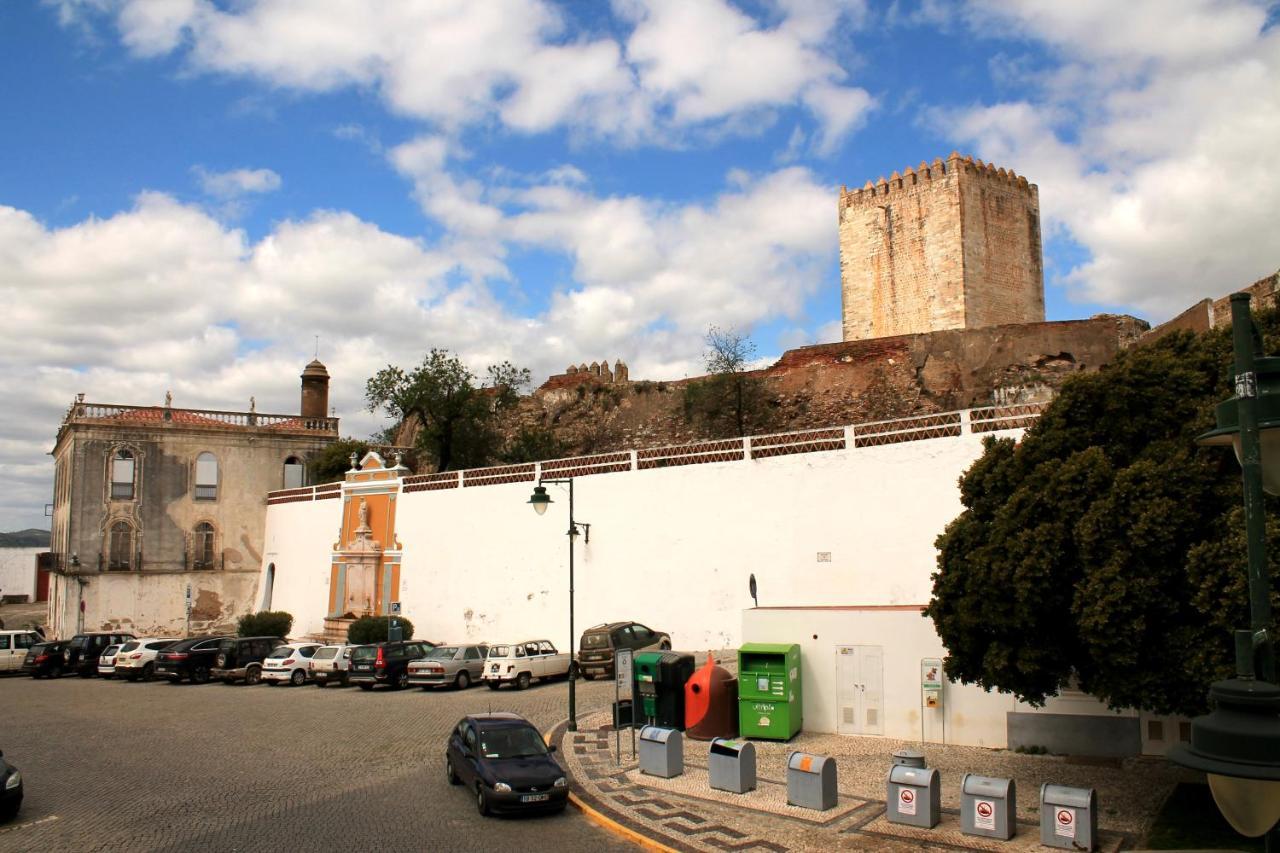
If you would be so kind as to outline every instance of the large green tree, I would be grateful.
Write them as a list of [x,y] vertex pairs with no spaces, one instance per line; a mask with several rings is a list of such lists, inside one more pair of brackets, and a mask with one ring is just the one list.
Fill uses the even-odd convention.
[[424,358],[422,364],[408,371],[390,364],[367,381],[366,400],[370,411],[382,410],[397,420],[415,419],[419,425],[417,446],[439,471],[486,465],[495,457],[499,440],[494,427],[496,415],[517,402],[520,389],[530,384],[530,372],[505,361],[487,368],[487,379],[483,386],[458,357],[443,349],[433,348]]
[[[1099,372],[1073,377],[1022,440],[987,439],[984,454],[959,480],[963,511],[938,539],[938,565],[928,610],[947,650],[946,673],[959,681],[1007,691],[1036,705],[1072,683],[1116,707],[1135,707],[1162,713],[1202,712],[1207,684],[1232,673],[1232,628],[1249,625],[1239,468],[1228,452],[1195,446],[1194,437],[1213,426],[1213,405],[1230,395],[1230,335],[1223,329],[1197,336],[1181,332],[1126,351]],[[1268,344],[1279,329],[1274,313],[1258,317]]]
[[698,426],[706,437],[718,438],[767,432],[775,420],[773,405],[763,380],[750,371],[756,348],[752,340],[733,329],[725,329],[712,325],[705,336],[704,363],[709,375],[686,384],[684,391],[684,413],[687,421]]

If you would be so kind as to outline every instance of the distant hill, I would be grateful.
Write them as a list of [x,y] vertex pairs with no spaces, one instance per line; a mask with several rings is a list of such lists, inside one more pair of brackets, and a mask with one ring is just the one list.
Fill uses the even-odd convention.
[[49,547],[51,539],[50,530],[26,529],[21,531],[0,533],[0,547],[14,548]]

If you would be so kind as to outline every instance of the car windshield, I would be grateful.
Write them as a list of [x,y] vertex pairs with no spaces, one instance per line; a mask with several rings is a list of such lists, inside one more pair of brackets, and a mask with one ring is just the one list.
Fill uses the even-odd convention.
[[139,647],[140,643],[136,642],[129,642],[120,647],[119,652],[131,652]]
[[199,638],[192,638],[190,639],[182,640],[175,643],[169,647],[168,651],[185,651],[204,641]]
[[71,648],[78,649],[83,649],[89,644],[89,638],[84,636],[77,636],[72,638],[69,645]]
[[56,650],[57,646],[57,643],[52,642],[48,643],[40,643],[33,646],[31,650],[33,653],[40,654],[47,653]]
[[588,633],[583,636],[581,647],[585,649],[601,649],[610,647],[609,635],[606,633]]
[[268,659],[282,659],[290,656],[294,651],[291,647],[285,646],[281,646],[276,648],[268,655]]
[[106,647],[103,652],[103,656],[110,656],[114,654],[119,651],[120,647],[119,645],[114,645]]
[[376,658],[378,649],[376,646],[362,646],[355,649],[351,656],[353,660],[371,660]]
[[491,658],[504,658],[510,656],[510,646],[500,645],[499,646],[490,647],[489,656]]
[[427,659],[450,660],[454,658],[458,651],[458,647],[440,646],[432,649],[426,656]]
[[322,647],[315,652],[314,659],[331,659],[335,657],[338,650],[337,647]]
[[547,755],[547,750],[540,734],[531,727],[519,726],[507,726],[500,728],[480,732],[480,752],[483,757],[493,759],[509,759]]

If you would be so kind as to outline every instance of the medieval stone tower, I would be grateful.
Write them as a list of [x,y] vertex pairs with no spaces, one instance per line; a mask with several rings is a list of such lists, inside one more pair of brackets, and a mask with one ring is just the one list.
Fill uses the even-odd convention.
[[843,338],[847,341],[944,330],[1043,321],[1045,317],[1037,187],[1014,173],[953,152],[945,162],[940,158],[855,190],[841,189],[838,208],[843,312]]

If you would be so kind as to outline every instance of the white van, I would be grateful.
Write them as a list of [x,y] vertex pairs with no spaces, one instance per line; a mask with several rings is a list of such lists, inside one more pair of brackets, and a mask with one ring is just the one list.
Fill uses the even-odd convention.
[[35,643],[43,642],[43,638],[33,631],[25,630],[0,630],[0,673],[20,671],[23,662],[28,651]]

